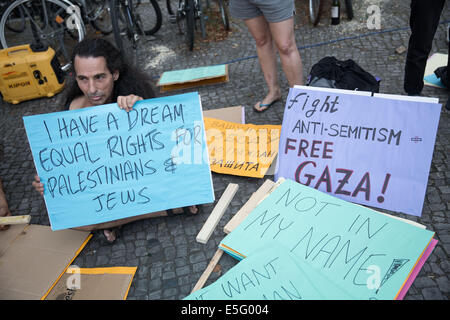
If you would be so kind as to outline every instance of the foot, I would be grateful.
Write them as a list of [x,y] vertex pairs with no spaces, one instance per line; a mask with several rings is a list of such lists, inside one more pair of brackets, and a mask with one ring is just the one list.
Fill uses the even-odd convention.
[[117,231],[114,229],[109,230],[104,228],[103,233],[106,239],[109,243],[113,243],[117,238]]
[[197,214],[199,210],[199,208],[195,205],[191,206],[178,208],[167,210],[166,209],[166,214],[169,216],[175,214],[180,214],[184,213]]
[[199,208],[198,207],[194,205],[195,206],[189,206],[188,209],[191,214],[197,214],[199,210]]
[[281,94],[279,90],[275,90],[274,92],[269,92],[269,93],[264,99],[260,101],[255,104],[254,109],[259,112],[262,112],[268,109],[272,104],[281,99]]

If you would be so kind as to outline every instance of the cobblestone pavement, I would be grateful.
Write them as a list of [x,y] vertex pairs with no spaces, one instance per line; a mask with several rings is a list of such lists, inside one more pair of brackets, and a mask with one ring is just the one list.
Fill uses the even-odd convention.
[[[217,174],[213,173],[213,180],[216,203],[204,205],[201,213],[195,216],[160,217],[131,223],[122,228],[121,237],[112,245],[108,245],[100,233],[96,233],[73,263],[81,267],[139,266],[127,299],[181,299],[189,293],[208,264],[224,234],[223,227],[265,180]],[[342,60],[351,58],[372,74],[382,78],[380,93],[404,94],[403,81],[405,54],[396,54],[395,49],[402,45],[407,47],[409,36],[409,1],[377,0],[354,0],[355,19],[348,21],[344,15],[339,26],[330,26],[330,6],[327,0],[321,22],[315,29],[309,23],[306,16],[307,0],[296,0],[297,10],[295,34],[303,61],[305,78],[314,63],[326,56],[333,55]],[[145,38],[143,47],[138,53],[138,63],[155,81],[163,71],[223,63],[229,63],[230,80],[226,83],[198,88],[204,109],[210,109],[239,105],[245,106],[246,122],[258,124],[282,124],[284,104],[279,102],[266,112],[260,114],[252,111],[253,104],[264,95],[265,87],[253,41],[242,21],[232,19],[232,31],[225,40],[215,39],[211,32],[207,41],[197,37],[194,52],[187,51],[176,25],[170,23],[164,1],[159,1],[165,17],[162,28],[154,38]],[[450,113],[443,108],[441,115],[422,216],[418,217],[390,212],[391,214],[419,222],[435,232],[439,243],[404,299],[449,299],[450,292]],[[3,181],[7,199],[13,215],[31,214],[33,224],[50,225],[43,199],[32,189],[31,183],[35,170],[22,120],[22,116],[62,110],[63,93],[49,99],[39,99],[12,105],[1,101],[0,114],[0,143],[4,148],[4,155],[0,162],[0,176]],[[226,187],[230,183],[238,183],[240,188],[207,244],[196,243],[195,238]],[[377,4],[381,10],[381,30],[368,30],[366,22],[368,17],[367,6]],[[445,23],[440,23],[435,37],[432,52],[447,52]],[[206,285],[212,282],[238,262],[225,254],[219,262],[220,267],[212,273]],[[425,86],[423,96],[437,97],[444,105],[448,98],[448,91]],[[288,86],[280,67],[279,77],[283,88],[283,99],[287,96]],[[449,1],[441,17],[441,22],[450,20]],[[216,25],[211,17],[209,25]],[[190,90],[169,93],[182,93]]]

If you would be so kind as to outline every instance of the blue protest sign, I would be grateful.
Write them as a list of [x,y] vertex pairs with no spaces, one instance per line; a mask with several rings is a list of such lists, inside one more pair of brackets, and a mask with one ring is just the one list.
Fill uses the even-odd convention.
[[[57,230],[95,224],[172,208],[214,202],[214,195],[207,153],[207,147],[200,101],[198,93],[185,94],[139,101],[129,113],[122,110],[115,103],[76,110],[29,116],[23,118],[37,172],[44,184],[44,196],[52,229]],[[179,161],[180,151],[189,151],[190,158],[183,154],[182,161]]]
[[418,216],[421,215],[441,109],[441,104],[426,102],[419,98],[414,101],[408,97],[380,95],[372,97],[358,92],[296,86],[290,90],[285,109],[279,145],[277,169],[275,179],[282,177],[290,179],[348,201]]

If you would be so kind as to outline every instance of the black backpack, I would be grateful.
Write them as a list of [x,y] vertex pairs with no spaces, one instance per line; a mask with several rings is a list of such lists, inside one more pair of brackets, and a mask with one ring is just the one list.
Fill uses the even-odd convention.
[[439,78],[444,86],[449,89],[450,89],[450,84],[449,80],[450,78],[447,73],[449,72],[448,67],[449,66],[443,66],[438,68],[434,71],[434,72],[437,78]]
[[350,59],[341,62],[334,57],[325,57],[313,66],[307,80],[306,86],[324,87],[363,91],[368,91],[378,93],[379,91],[380,80],[375,78],[375,77],[361,68],[357,63]]

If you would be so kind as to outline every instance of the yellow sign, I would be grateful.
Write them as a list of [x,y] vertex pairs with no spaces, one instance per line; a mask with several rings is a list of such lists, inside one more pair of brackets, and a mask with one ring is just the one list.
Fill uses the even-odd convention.
[[208,146],[211,170],[218,173],[261,178],[265,175],[277,154],[280,134],[281,130],[281,125],[263,125],[241,124],[205,117],[204,120]]

